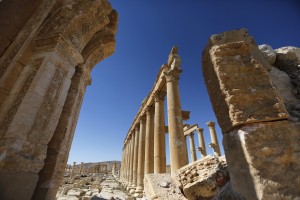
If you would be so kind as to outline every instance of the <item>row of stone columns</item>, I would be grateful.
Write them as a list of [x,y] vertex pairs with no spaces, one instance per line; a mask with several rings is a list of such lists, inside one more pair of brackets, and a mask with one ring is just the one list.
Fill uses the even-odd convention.
[[[220,146],[218,142],[217,134],[215,128],[215,123],[211,121],[210,121],[206,123],[208,125],[211,139],[211,143],[209,145],[212,149],[213,147],[213,155],[217,157],[221,156]],[[201,158],[205,157],[207,155],[204,137],[203,134],[203,129],[201,128],[197,128],[196,130],[198,134],[199,147],[197,149],[201,154]],[[191,158],[192,162],[195,162],[197,159],[195,144],[194,137],[194,132],[190,132],[190,133],[186,135],[189,136],[190,149],[191,153]]]
[[173,48],[169,57],[168,65],[165,65],[161,68],[159,76],[164,80],[163,84],[159,78],[155,86],[162,84],[164,87],[159,87],[153,91],[148,99],[150,103],[143,103],[142,108],[143,112],[139,113],[125,140],[124,144],[121,174],[121,180],[128,190],[136,197],[141,197],[143,192],[143,185],[144,175],[150,173],[166,173],[166,159],[165,136],[166,132],[164,114],[164,104],[165,96],[167,96],[168,109],[169,137],[171,160],[172,172],[187,164],[188,164],[188,159],[185,139],[183,131],[182,114],[178,85],[179,75],[181,72],[180,67],[181,61],[179,56],[177,53],[177,48]]

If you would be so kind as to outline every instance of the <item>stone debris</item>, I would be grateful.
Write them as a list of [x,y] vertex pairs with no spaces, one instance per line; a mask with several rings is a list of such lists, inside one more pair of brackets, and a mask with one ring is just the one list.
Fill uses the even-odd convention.
[[205,198],[210,198],[214,197],[217,193],[230,179],[225,158],[224,155],[218,158],[213,156],[206,156],[205,158],[189,164],[181,168],[176,172],[175,176],[182,185],[184,195],[190,200],[195,200]]
[[57,200],[115,200],[123,200],[128,199],[128,195],[119,188],[119,185],[112,175],[109,175],[94,173],[84,175],[80,176],[75,174],[72,178],[68,177],[63,180],[63,185],[59,189],[56,196]]
[[145,197],[144,195],[143,199],[152,200],[187,200],[187,198],[182,194],[181,190],[177,187],[177,183],[171,178],[171,174],[167,173],[165,174],[149,174],[145,175],[144,184],[144,191]]

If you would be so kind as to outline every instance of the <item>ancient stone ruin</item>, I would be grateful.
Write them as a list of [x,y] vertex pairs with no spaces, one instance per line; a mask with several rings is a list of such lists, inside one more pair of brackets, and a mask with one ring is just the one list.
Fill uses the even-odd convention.
[[[117,29],[117,13],[106,0],[83,1],[79,0],[64,1],[60,0],[14,0],[6,1],[0,3],[0,26],[9,28],[1,29],[0,58],[0,199],[54,199],[58,188],[61,183],[85,90],[87,85],[91,84],[90,73],[96,63],[111,55],[115,48],[115,37]],[[12,20],[10,16],[14,16],[14,21],[10,24]]]
[[[152,89],[143,102],[126,136],[124,142],[121,168],[115,166],[110,169],[104,164],[96,164],[89,168],[85,168],[85,163],[66,165],[81,105],[87,85],[91,84],[90,72],[96,64],[114,52],[118,18],[117,13],[106,0],[3,0],[0,5],[0,27],[4,27],[0,34],[0,199],[9,200],[78,199],[82,200],[99,199],[128,199],[139,198],[160,200],[173,199],[225,199],[300,200],[300,194],[300,69],[300,49],[295,47],[285,47],[274,50],[268,45],[257,46],[256,42],[245,29],[230,31],[210,36],[202,56],[202,70],[212,105],[223,134],[223,144],[226,156],[221,155],[214,122],[208,122],[211,139],[209,146],[213,149],[213,155],[208,155],[203,135],[203,129],[196,124],[190,125],[184,123],[189,117],[189,112],[181,109],[178,81],[181,71],[181,59],[175,46],[171,51],[167,63],[161,66]],[[169,134],[171,173],[167,173],[165,138],[165,133]],[[188,164],[188,153],[185,137],[189,138],[192,162]],[[165,124],[164,104],[167,95],[168,125]],[[198,135],[199,147],[195,148],[194,133]],[[200,151],[202,157],[197,159],[196,150]]]

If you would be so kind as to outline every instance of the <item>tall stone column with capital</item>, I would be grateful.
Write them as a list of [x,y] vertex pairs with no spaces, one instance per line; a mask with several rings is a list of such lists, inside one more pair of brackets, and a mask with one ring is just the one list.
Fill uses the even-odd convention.
[[145,174],[153,173],[154,171],[154,107],[152,106],[148,106],[146,112],[146,129],[145,148]]
[[194,134],[192,131],[189,135],[190,146],[191,156],[192,162],[195,162],[197,159],[195,147],[194,138]]
[[165,137],[165,126],[164,105],[164,101],[166,93],[163,91],[156,91],[154,95],[155,104],[154,123],[154,173],[165,173],[166,171],[166,156]]
[[196,130],[198,134],[199,147],[196,149],[199,150],[201,154],[201,158],[206,157],[204,156],[208,156],[207,155],[206,149],[205,142],[203,134],[203,129],[201,128],[199,128]]
[[134,194],[137,186],[137,179],[138,163],[138,159],[139,143],[139,128],[141,127],[137,126],[136,126],[134,130],[135,130],[135,139],[134,137],[135,141],[134,150],[133,169],[133,175],[132,188],[129,192],[130,194]]
[[214,155],[218,157],[222,155],[221,154],[219,143],[218,141],[216,132],[215,127],[215,123],[211,121],[210,121],[206,123],[208,125],[210,133],[211,139],[211,143],[209,145],[212,149],[213,147]]
[[176,170],[185,165],[188,164],[187,150],[186,143],[183,130],[182,113],[180,99],[178,84],[179,76],[181,72],[180,67],[181,61],[176,47],[173,47],[168,61],[169,69],[165,74],[166,81],[167,95],[168,115],[169,139],[170,151],[171,169],[171,173],[174,173]]
[[146,125],[146,121],[145,116],[142,116],[140,120],[140,130],[139,135],[140,133],[139,139],[139,143],[138,158],[138,162],[137,181],[137,186],[135,192],[134,197],[139,198],[141,198],[143,195],[144,170],[145,154],[145,139]]

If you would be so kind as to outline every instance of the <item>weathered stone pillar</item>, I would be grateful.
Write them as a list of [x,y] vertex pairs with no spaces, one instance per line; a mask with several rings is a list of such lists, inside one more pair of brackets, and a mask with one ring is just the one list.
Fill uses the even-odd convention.
[[154,173],[165,173],[166,171],[166,157],[165,136],[165,126],[164,105],[164,101],[166,93],[162,91],[156,91],[155,94],[154,98],[155,102],[154,125]]
[[72,178],[75,172],[75,168],[76,162],[73,162],[72,173],[71,171],[71,176]]
[[138,162],[137,181],[137,186],[135,192],[134,197],[139,198],[141,198],[143,195],[143,190],[144,172],[145,153],[145,141],[146,125],[146,121],[145,116],[142,116],[140,120],[140,128],[139,135],[140,133],[139,139],[139,143],[138,158]]
[[133,174],[133,169],[134,153],[134,142],[135,142],[134,138],[135,140],[134,135],[134,131],[132,131],[130,135],[130,150],[129,163],[130,161],[129,166],[129,183],[127,187],[128,192],[131,188],[132,190]]
[[147,108],[146,115],[146,130],[145,147],[145,174],[152,173],[154,172],[154,108],[155,107],[151,106]]
[[177,53],[178,51],[176,47],[174,47],[171,52],[169,59],[170,63],[168,63],[170,68],[168,72],[165,73],[167,93],[168,117],[168,123],[169,139],[170,151],[171,169],[171,173],[174,173],[176,170],[185,165],[188,164],[187,150],[186,143],[183,130],[182,113],[180,101],[179,89],[178,86],[179,74],[181,73],[180,66],[181,63],[179,55]]
[[199,147],[197,148],[200,152],[201,154],[201,158],[206,157],[204,156],[208,156],[207,155],[206,149],[205,142],[203,134],[203,129],[201,128],[199,128],[196,130],[198,134]]
[[124,148],[123,146],[122,153],[122,159],[120,169],[120,175],[119,173],[120,182],[123,183],[123,172],[124,158]]
[[190,147],[191,154],[191,158],[192,162],[195,162],[197,159],[195,147],[194,138],[194,134],[192,131],[189,135]]
[[[223,144],[229,171],[232,188],[247,199],[255,200],[282,199],[298,199],[300,192],[299,182],[300,166],[300,162],[299,157],[300,147],[299,143],[300,139],[300,123],[288,120],[289,115],[284,104],[288,101],[286,95],[282,95],[283,90],[277,90],[275,83],[283,84],[284,91],[292,94],[293,88],[289,88],[285,83],[277,80],[279,76],[283,76],[282,71],[277,78],[273,77],[277,72],[269,65],[268,61],[260,52],[254,40],[245,29],[240,29],[214,35],[209,38],[209,42],[203,53],[203,72],[207,88],[212,104],[214,110],[223,134]],[[292,63],[285,61],[287,65]],[[282,66],[285,68],[289,66]]]
[[133,175],[132,188],[129,192],[130,194],[134,194],[137,186],[137,179],[138,163],[138,158],[139,142],[139,128],[141,127],[137,126],[135,128],[135,136],[134,134],[135,138],[134,137],[135,141],[134,152],[133,171]]
[[81,162],[79,174],[81,175],[82,174],[82,170],[84,162]]
[[206,123],[208,125],[210,133],[211,139],[211,143],[209,145],[212,149],[213,147],[214,155],[218,157],[221,156],[221,153],[219,144],[215,128],[215,123],[211,121],[210,121]]
[[129,180],[129,175],[128,177],[129,171],[129,160],[128,151],[129,147],[128,142],[128,138],[126,141],[126,145],[125,150],[126,148],[126,152],[125,156],[126,154],[125,161],[125,181],[124,186],[127,187]]

